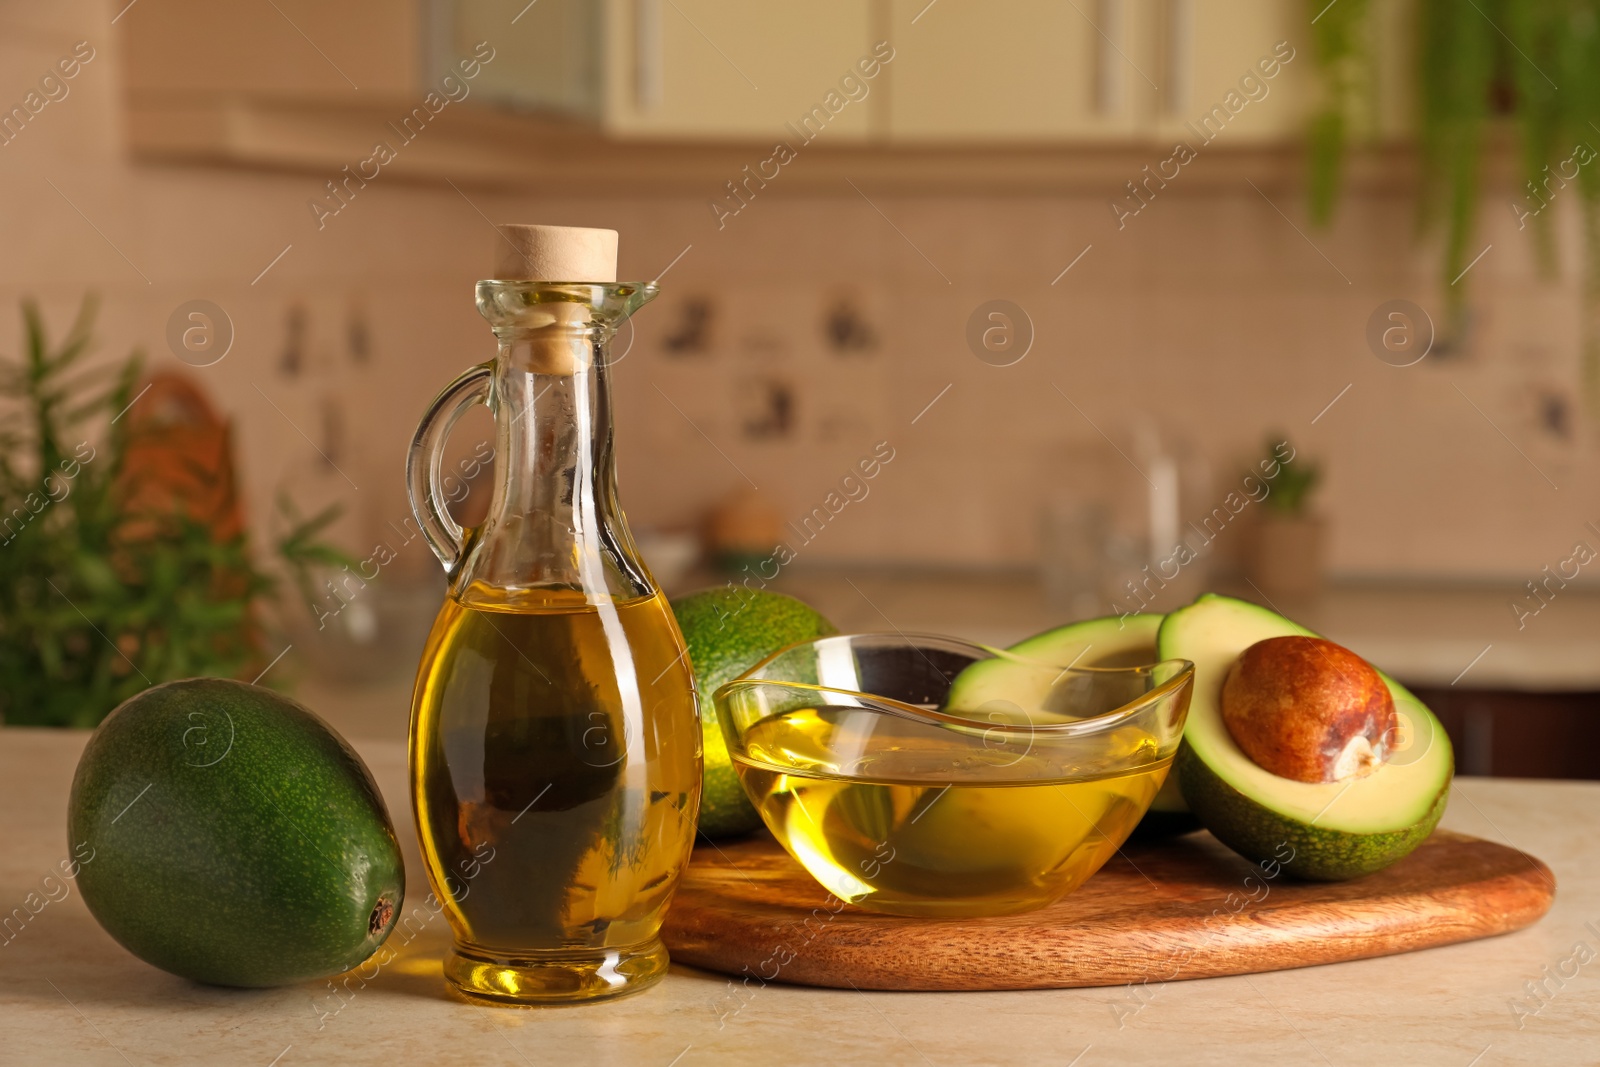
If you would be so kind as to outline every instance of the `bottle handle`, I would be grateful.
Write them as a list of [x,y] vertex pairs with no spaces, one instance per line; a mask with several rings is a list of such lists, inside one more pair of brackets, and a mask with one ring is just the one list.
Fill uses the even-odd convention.
[[485,362],[466,371],[441,392],[422,417],[408,452],[406,467],[409,499],[412,511],[430,547],[442,563],[447,574],[452,574],[462,560],[464,545],[464,530],[450,515],[447,501],[441,490],[444,445],[453,426],[467,409],[478,403],[488,405],[492,376],[491,363]]

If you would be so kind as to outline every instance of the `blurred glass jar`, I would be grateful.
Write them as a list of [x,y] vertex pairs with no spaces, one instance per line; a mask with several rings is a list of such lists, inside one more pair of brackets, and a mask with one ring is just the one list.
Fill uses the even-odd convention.
[[1078,618],[1103,614],[1105,606],[1104,580],[1110,531],[1108,507],[1104,501],[1089,501],[1070,498],[1046,499],[1042,514],[1040,572],[1046,598],[1052,610]]
[[1045,493],[1041,534],[1041,576],[1051,608],[1075,617],[1169,610],[1198,596],[1209,580],[1212,540],[1203,524],[1210,508],[1211,480],[1209,466],[1201,452],[1179,434],[1163,432],[1147,421],[1116,431],[1110,440],[1067,445],[1053,451],[1052,483]]
[[1112,512],[1113,539],[1108,577],[1108,595],[1114,612],[1167,611],[1195,599],[1208,585],[1214,537],[1206,534],[1203,522],[1211,506],[1212,485],[1210,467],[1200,449],[1184,435],[1146,421],[1133,424],[1121,433],[1118,447],[1125,456],[1125,476],[1115,479]]

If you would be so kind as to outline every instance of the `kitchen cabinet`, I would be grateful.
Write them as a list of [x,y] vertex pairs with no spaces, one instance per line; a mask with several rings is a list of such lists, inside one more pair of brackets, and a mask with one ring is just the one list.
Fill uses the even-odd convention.
[[583,117],[616,137],[766,140],[807,114],[862,60],[871,60],[878,40],[886,40],[893,56],[877,84],[829,123],[829,141],[979,143],[999,141],[1126,142],[1198,136],[1186,130],[1227,128],[1227,140],[1244,146],[1294,136],[1303,125],[1313,64],[1307,8],[1298,0],[850,0],[764,5],[758,18],[736,0],[543,0],[531,7],[522,0],[457,1],[440,4],[458,52],[516,22],[500,45],[508,59],[485,78],[496,99],[524,107],[552,109]]
[[602,108],[600,36],[603,24],[601,4],[571,0],[466,0],[433,0],[428,5],[432,34],[416,52],[431,71],[446,71],[458,56],[470,55],[478,42],[488,42],[495,50],[496,60],[484,69],[478,80],[479,101],[542,111],[589,120],[597,118]]
[[[603,50],[603,108],[599,118],[606,132],[625,137],[742,139],[761,142],[807,136],[809,130],[824,131],[828,142],[863,141],[874,131],[873,116],[882,103],[879,78],[863,79],[858,63],[879,71],[882,55],[874,56],[873,4],[852,0],[792,0],[753,7],[738,0],[607,0]],[[787,134],[786,123],[800,133]]]
[[1226,132],[1226,143],[1245,146],[1292,138],[1303,128],[1313,65],[1307,9],[1297,0],[1001,0],[981,4],[947,0],[930,6],[926,0],[891,0],[891,32],[898,49],[889,104],[889,132],[891,141],[1051,140],[1167,143],[1180,139],[1195,147]]
[[[1180,139],[1200,152],[1207,127],[1223,150],[1191,182],[1280,184],[1298,171],[1298,137],[1314,94],[1309,10],[1298,0],[787,0],[752,7],[733,0],[353,0],[334,6],[285,0],[236,13],[199,0],[139,0],[116,23],[124,56],[128,142],[136,158],[338,173],[424,104],[443,117],[388,166],[410,178],[525,188],[687,190],[702,196],[771,156],[775,142],[806,146],[806,166],[786,169],[783,189],[837,192],[847,179],[878,190],[995,192],[1118,188],[1150,164],[1150,182],[1169,182],[1188,158],[1164,162]],[[1374,21],[1378,72],[1386,84],[1404,70],[1394,62],[1395,16],[1385,7]],[[1376,128],[1385,133],[1401,120],[1385,112]]]
[[998,142],[1077,143],[1166,141],[1225,116],[1227,141],[1244,146],[1291,136],[1302,127],[1312,66],[1306,8],[1297,0],[919,0],[787,0],[753,9],[735,0],[355,0],[332,7],[296,0],[236,12],[197,0],[145,0],[122,20],[128,92],[138,99],[273,100],[352,108],[391,98],[398,104],[436,88],[461,59],[493,54],[469,88],[476,103],[559,116],[614,139],[765,142],[825,125],[827,142],[969,145]]
[[1154,70],[1161,84],[1150,132],[1162,142],[1181,140],[1198,150],[1203,143],[1248,145],[1295,137],[1304,128],[1315,66],[1306,4],[1294,0],[1162,0],[1155,23]]
[[1600,751],[1600,692],[1530,692],[1502,689],[1466,689],[1446,687],[1413,687],[1414,694],[1437,714],[1453,744],[1459,773],[1500,777],[1529,778],[1600,779],[1600,767],[1594,755]]
[[1150,73],[1155,6],[1148,0],[941,0],[890,0],[890,37],[898,51],[890,75],[888,137],[895,142],[1026,140],[1132,140],[1146,130],[1156,82]]
[[823,122],[829,141],[859,141],[868,137],[879,102],[872,100],[873,80],[861,78],[858,63],[873,63],[872,4],[846,0],[763,4],[758,18],[749,6],[734,0],[544,0],[530,6],[526,0],[438,0],[436,19],[451,47],[436,50],[435,66],[448,66],[451,50],[465,53],[479,40],[492,41],[501,57],[485,77],[486,98],[518,108],[554,111],[578,118],[617,138],[768,141],[784,136],[786,122],[797,127],[835,92]]

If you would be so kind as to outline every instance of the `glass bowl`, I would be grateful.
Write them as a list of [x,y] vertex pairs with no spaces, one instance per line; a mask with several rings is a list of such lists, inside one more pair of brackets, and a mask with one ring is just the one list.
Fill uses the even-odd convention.
[[835,896],[861,907],[901,915],[940,917],[1001,915],[1032,910],[1055,901],[1085,881],[1115,852],[1144,814],[1164,780],[1182,735],[1193,679],[1193,664],[1179,659],[1126,668],[1081,668],[1045,663],[944,637],[871,634],[834,636],[790,646],[718,689],[713,696],[736,773],[769,829],[802,866]]

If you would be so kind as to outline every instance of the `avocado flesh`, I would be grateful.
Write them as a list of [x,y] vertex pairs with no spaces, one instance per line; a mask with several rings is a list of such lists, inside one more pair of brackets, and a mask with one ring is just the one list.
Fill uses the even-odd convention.
[[1111,616],[1089,619],[1048,630],[1010,646],[1009,651],[1021,656],[1062,665],[1070,663],[1084,667],[1141,666],[1153,662],[1147,654],[1153,652],[1163,615],[1141,614],[1127,617]]
[[[1012,645],[1006,650],[1029,660],[1063,666],[1104,667],[1140,666],[1158,661],[1156,646],[1162,615],[1142,614],[1129,617],[1111,616],[1090,619],[1049,630]],[[988,701],[1005,700],[1026,707],[1045,707],[1048,694],[1029,673],[1001,659],[977,662],[958,675],[945,702],[947,708],[981,709]],[[1190,813],[1170,773],[1150,807],[1130,836],[1136,839],[1156,839],[1188,833],[1200,828],[1199,821]]]
[[1436,718],[1414,695],[1383,673],[1404,728],[1401,745],[1382,766],[1366,777],[1323,783],[1298,782],[1272,774],[1252,762],[1233,741],[1221,716],[1220,694],[1228,669],[1243,651],[1256,642],[1277,636],[1319,636],[1267,609],[1229,597],[1207,595],[1165,617],[1157,640],[1161,657],[1188,659],[1195,663],[1195,684],[1183,740],[1174,766],[1179,788],[1190,808],[1216,837],[1251,860],[1280,862],[1295,877],[1314,880],[1340,880],[1374,872],[1400,859],[1429,835],[1443,813],[1453,772],[1453,753],[1447,736]]
[[[1076,622],[1035,635],[1009,647],[1006,651],[1032,663],[1064,668],[1138,666],[1155,662],[1154,649],[1161,615],[1140,615],[1127,618],[1109,616]],[[1026,710],[1068,711],[1051,705],[1054,675],[1031,665],[996,657],[971,664],[955,678],[943,704],[949,710],[978,711],[992,704],[1014,705]]]
[[267,689],[219,679],[194,679],[148,688],[113,711],[89,740],[74,778],[68,810],[69,848],[89,854],[76,879],[87,906],[107,932],[138,958],[174,974],[216,986],[267,987],[332,976],[361,964],[378,949],[402,913],[404,863],[382,797],[356,753],[316,716],[291,700]]
[[697,830],[711,840],[746,835],[762,825],[762,820],[745,793],[732,764],[713,700],[714,691],[784,647],[839,632],[829,621],[799,599],[778,593],[724,587],[694,593],[671,601],[671,606],[686,643],[698,697],[703,744],[703,783]]

